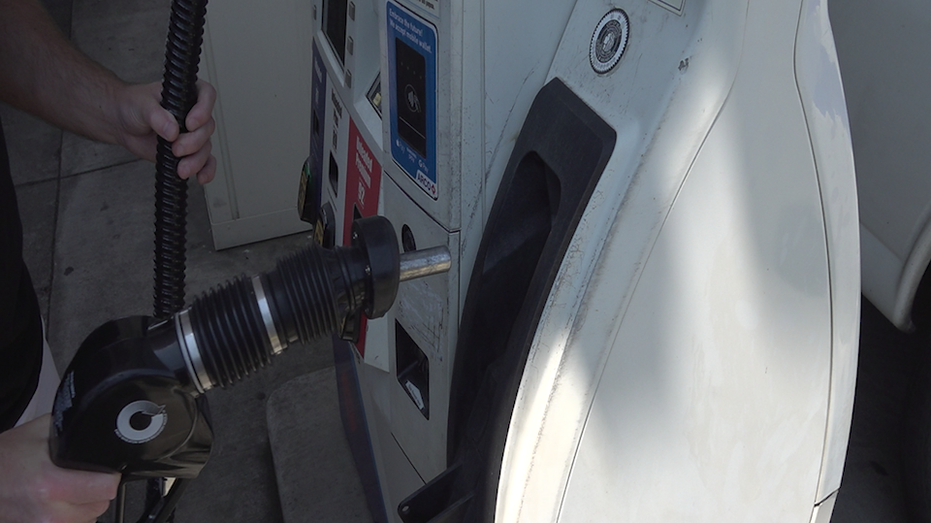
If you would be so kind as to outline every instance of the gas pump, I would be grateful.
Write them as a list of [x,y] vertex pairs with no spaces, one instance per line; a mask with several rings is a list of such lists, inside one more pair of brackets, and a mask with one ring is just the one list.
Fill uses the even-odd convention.
[[313,6],[313,76],[310,155],[302,179],[302,204],[320,239],[342,242],[353,218],[378,213],[389,217],[406,250],[424,243],[447,246],[452,257],[451,271],[399,288],[397,304],[384,318],[364,324],[359,343],[340,346],[360,392],[341,391],[341,403],[360,406],[368,444],[353,450],[378,478],[371,511],[392,521],[553,521],[646,519],[828,521],[841,477],[853,399],[859,310],[856,192],[846,112],[825,1],[690,0],[450,2],[426,0],[315,0]]

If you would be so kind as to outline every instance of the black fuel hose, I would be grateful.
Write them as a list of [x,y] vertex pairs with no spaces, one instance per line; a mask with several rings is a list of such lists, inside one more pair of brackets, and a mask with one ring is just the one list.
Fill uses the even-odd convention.
[[[166,318],[183,308],[185,297],[187,182],[178,177],[178,158],[171,151],[172,143],[158,136],[156,168],[154,283],[154,317]],[[161,97],[161,105],[175,116],[181,133],[186,132],[185,119],[197,100],[197,75],[203,38],[207,0],[172,0]],[[153,507],[161,500],[162,480],[150,480],[147,488],[146,507]],[[121,487],[120,499],[126,494]],[[167,518],[173,520],[173,514]]]
[[[154,312],[155,318],[166,318],[184,307],[184,298],[187,184],[177,176],[178,159],[171,151],[172,143],[159,137],[156,161],[155,259]],[[197,75],[203,36],[207,0],[172,0],[162,91],[162,106],[174,115],[182,132],[186,132],[185,119],[197,100]]]

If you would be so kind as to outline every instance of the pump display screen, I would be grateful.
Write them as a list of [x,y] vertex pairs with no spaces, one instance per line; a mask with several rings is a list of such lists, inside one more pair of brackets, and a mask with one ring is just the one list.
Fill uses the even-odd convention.
[[426,87],[425,76],[426,62],[424,56],[396,37],[395,41],[396,51],[396,69],[397,73],[395,90],[398,121],[398,131],[401,137],[422,156],[426,156],[426,120],[424,104]]
[[323,5],[324,30],[326,35],[333,47],[341,62],[345,61],[346,28],[347,22],[347,6],[348,0],[324,0]]

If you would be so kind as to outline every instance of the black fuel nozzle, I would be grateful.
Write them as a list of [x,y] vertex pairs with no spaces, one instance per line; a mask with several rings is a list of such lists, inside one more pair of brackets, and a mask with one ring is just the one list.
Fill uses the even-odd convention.
[[352,341],[357,341],[362,314],[370,318],[382,317],[394,303],[400,281],[448,271],[451,261],[445,246],[402,254],[391,222],[378,215],[353,222],[351,246],[325,249],[315,244],[279,260],[275,269],[259,275],[233,280],[196,298],[191,306],[160,322],[141,317],[112,321],[98,328],[85,340],[66,372],[56,397],[50,441],[52,461],[63,467],[117,472],[136,477],[195,477],[206,462],[213,436],[197,398],[210,388],[228,386],[263,367],[276,355],[295,342],[305,343],[335,334]]
[[360,317],[378,318],[384,315],[395,302],[399,282],[449,270],[450,254],[445,246],[399,255],[398,241],[391,223],[383,216],[357,219],[352,226],[351,246],[326,249],[313,245],[279,260],[276,268],[266,273],[233,281],[196,299],[191,307],[175,315],[174,321],[191,374],[199,391],[230,384],[265,365],[271,357],[298,341],[305,343],[334,334],[353,342],[358,341]]

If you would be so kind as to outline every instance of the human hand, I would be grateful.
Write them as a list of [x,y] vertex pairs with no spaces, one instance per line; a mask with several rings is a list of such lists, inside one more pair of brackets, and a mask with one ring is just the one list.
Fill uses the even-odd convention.
[[211,153],[212,148],[210,138],[215,129],[212,111],[216,98],[216,91],[208,82],[197,81],[198,99],[184,120],[188,132],[179,135],[179,127],[173,115],[161,106],[161,83],[126,85],[119,97],[119,133],[116,141],[139,157],[155,162],[157,135],[172,143],[172,154],[181,159],[177,169],[179,177],[185,179],[195,175],[199,183],[205,184],[213,179],[216,171],[216,159]]
[[0,523],[43,522],[68,523],[92,523],[107,510],[110,501],[116,496],[120,475],[62,469],[52,463],[49,456],[48,439],[51,417],[46,415],[0,434],[0,519]]

